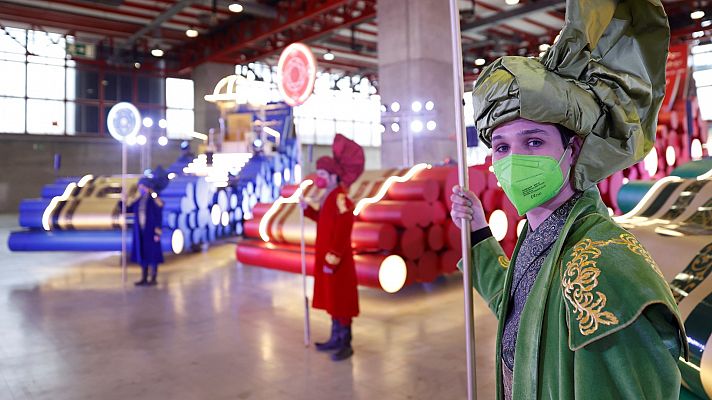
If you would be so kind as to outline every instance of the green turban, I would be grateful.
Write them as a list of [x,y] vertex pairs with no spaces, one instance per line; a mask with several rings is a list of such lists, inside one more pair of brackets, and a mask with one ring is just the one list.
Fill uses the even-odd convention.
[[643,159],[653,146],[656,134],[657,116],[665,93],[665,70],[670,33],[667,17],[660,0],[567,0],[565,24],[557,41],[540,59],[506,56],[495,61],[482,72],[475,84],[473,94],[474,116],[479,136],[484,143],[491,147],[492,132],[498,125],[519,118],[545,123],[559,124],[571,130],[583,139],[582,149],[573,171],[575,189],[585,190],[616,171],[626,168]]

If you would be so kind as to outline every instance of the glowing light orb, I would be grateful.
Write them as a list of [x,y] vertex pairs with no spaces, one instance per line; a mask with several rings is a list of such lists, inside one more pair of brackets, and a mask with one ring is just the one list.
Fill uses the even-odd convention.
[[392,255],[383,260],[379,268],[379,283],[383,290],[389,293],[394,293],[400,290],[404,286],[407,276],[407,269],[405,261],[399,255]]
[[221,221],[221,217],[222,211],[219,205],[218,204],[214,204],[211,209],[211,221],[213,225],[219,225]]
[[701,141],[698,139],[694,139],[691,144],[691,158],[694,160],[700,160],[703,156],[703,150]]
[[656,148],[653,147],[646,157],[645,157],[643,161],[644,165],[644,169],[647,171],[650,176],[656,175],[658,171],[658,154]]
[[183,250],[184,246],[184,237],[183,233],[179,228],[173,231],[171,238],[171,247],[174,254],[181,254]]
[[666,155],[665,153],[666,162],[668,166],[671,166],[675,165],[676,159],[676,153],[674,147],[670,146],[669,145],[666,149]]
[[492,231],[493,235],[497,241],[501,241],[506,235],[508,231],[508,219],[506,214],[501,210],[494,210],[490,216],[489,221],[489,225]]

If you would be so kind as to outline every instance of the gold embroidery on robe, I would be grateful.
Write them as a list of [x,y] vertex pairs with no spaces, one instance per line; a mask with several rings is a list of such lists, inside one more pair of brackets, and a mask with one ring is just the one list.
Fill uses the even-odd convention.
[[340,214],[342,214],[350,211],[349,208],[346,203],[346,196],[342,193],[337,196],[337,206]]
[[327,253],[325,256],[325,261],[330,265],[338,265],[340,262],[340,258],[335,255],[332,253]]
[[510,260],[505,256],[499,256],[498,259],[498,261],[501,267],[505,269],[507,269],[510,265]]
[[612,313],[604,310],[607,300],[605,293],[593,290],[598,286],[597,278],[600,274],[600,270],[596,265],[596,260],[601,254],[600,248],[612,244],[615,240],[603,241],[593,241],[589,239],[584,239],[575,246],[572,253],[573,259],[567,263],[562,279],[563,295],[574,308],[579,324],[579,331],[585,336],[596,332],[601,324],[606,325],[614,325],[619,323],[618,318]]

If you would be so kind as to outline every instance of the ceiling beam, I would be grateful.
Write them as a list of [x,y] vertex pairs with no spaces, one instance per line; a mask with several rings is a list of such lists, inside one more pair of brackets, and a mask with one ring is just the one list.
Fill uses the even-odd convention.
[[[323,0],[318,2],[311,1],[300,4],[293,2],[285,2],[286,6],[278,9],[278,19],[271,21],[258,20],[246,21],[241,24],[233,24],[224,30],[203,36],[197,41],[180,49],[183,58],[181,62],[180,71],[184,72],[204,62],[222,60],[231,60],[238,63],[256,61],[282,50],[294,41],[311,41],[319,39],[335,30],[340,29],[375,18],[375,0]],[[255,52],[250,52],[250,47],[260,48]],[[238,59],[238,55],[245,56]]]
[[161,25],[176,15],[196,0],[179,0],[179,1],[159,15],[152,21],[130,36],[127,41],[127,45],[130,47],[139,39],[156,29],[160,29]]
[[535,2],[531,2],[511,10],[497,13],[491,16],[487,17],[471,22],[466,23],[461,26],[461,31],[475,32],[482,31],[495,26],[513,18],[522,18],[528,15],[536,12],[553,10],[558,8],[564,6],[565,2],[561,0],[542,0]]

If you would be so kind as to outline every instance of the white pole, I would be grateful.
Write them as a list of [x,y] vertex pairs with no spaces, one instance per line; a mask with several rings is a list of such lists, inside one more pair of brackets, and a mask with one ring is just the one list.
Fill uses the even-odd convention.
[[[306,261],[305,238],[305,226],[304,211],[300,206],[301,241],[301,263],[302,283],[302,287],[304,302],[304,343],[305,347],[309,347],[311,341],[310,336],[310,321],[309,300],[307,292],[306,277]],[[303,201],[304,197],[301,194],[300,197]]]
[[121,187],[121,200],[122,204],[121,215],[121,228],[122,232],[121,237],[121,257],[122,279],[123,284],[126,285],[127,275],[127,237],[126,239],[127,228],[126,224],[127,220],[126,216],[127,202],[126,184],[127,166],[127,146],[124,138],[122,142],[122,164]]
[[[307,286],[306,282],[307,278],[306,267],[305,229],[305,224],[304,209],[300,206],[300,217],[301,239],[300,243],[302,283],[302,289],[304,301],[304,343],[305,347],[309,347],[311,341],[310,336],[310,321],[309,298],[307,292]],[[299,154],[299,164],[303,174],[303,165],[304,167],[301,143],[295,132]],[[304,202],[304,194],[299,188],[300,192],[300,202]],[[298,186],[301,182],[297,182]]]
[[[453,65],[453,89],[454,93],[456,122],[455,126],[458,154],[458,166],[459,184],[464,190],[468,189],[468,177],[466,149],[466,133],[464,128],[463,103],[463,89],[462,53],[460,24],[460,18],[457,0],[449,0],[452,41]],[[471,257],[470,222],[463,218],[461,232],[463,276],[466,344],[467,368],[467,392],[469,400],[476,400],[476,388],[475,339],[473,305],[473,296],[471,282],[472,262]]]

